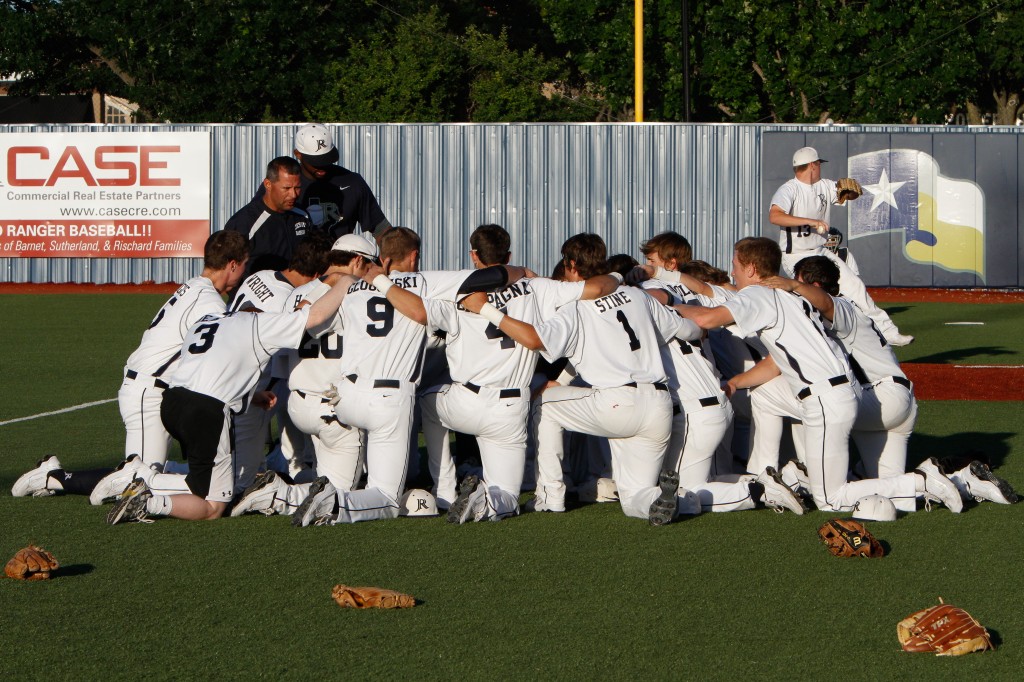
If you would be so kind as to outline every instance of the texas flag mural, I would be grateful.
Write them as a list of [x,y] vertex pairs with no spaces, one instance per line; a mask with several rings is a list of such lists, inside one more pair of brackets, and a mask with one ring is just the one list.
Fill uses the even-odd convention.
[[936,160],[924,152],[908,149],[890,149],[851,156],[848,165],[849,176],[859,180],[865,195],[850,204],[849,233],[850,240],[877,233],[898,231],[904,233],[903,252],[907,259],[916,263],[931,264],[952,272],[974,273],[984,281],[985,275],[984,235],[985,231],[984,194],[975,182],[943,176]]

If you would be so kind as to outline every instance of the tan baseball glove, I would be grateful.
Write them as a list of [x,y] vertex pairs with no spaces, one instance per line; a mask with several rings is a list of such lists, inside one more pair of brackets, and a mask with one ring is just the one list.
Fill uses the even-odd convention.
[[354,587],[338,584],[332,589],[332,596],[338,605],[344,608],[357,608],[361,609],[372,608],[392,609],[397,608],[410,608],[415,606],[415,598],[410,595],[387,589],[372,587]]
[[59,563],[49,551],[34,545],[29,545],[16,553],[7,563],[5,567],[5,574],[11,578],[21,580],[41,580],[50,579],[51,573],[59,569]]
[[940,604],[917,612],[902,620],[897,627],[898,638],[904,650],[910,652],[935,652],[938,656],[959,655],[994,648],[988,632],[980,623],[964,610],[944,603],[940,597]]
[[873,537],[860,522],[850,519],[837,519],[826,521],[818,530],[819,536],[834,556],[847,557],[859,556],[873,558],[883,557],[885,553],[883,546]]
[[851,178],[841,178],[836,182],[837,198],[837,204],[841,205],[847,201],[856,199],[863,194],[863,190],[857,181]]

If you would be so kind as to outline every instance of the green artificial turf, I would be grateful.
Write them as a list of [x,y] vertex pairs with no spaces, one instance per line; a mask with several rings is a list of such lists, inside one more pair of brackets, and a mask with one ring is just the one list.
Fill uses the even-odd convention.
[[[436,517],[294,530],[288,518],[256,516],[192,523],[170,520],[110,527],[103,522],[108,507],[92,508],[84,497],[12,498],[5,492],[43,453],[56,452],[69,469],[117,464],[122,455],[123,433],[115,401],[83,409],[0,426],[0,556],[5,557],[32,540],[52,550],[63,563],[57,579],[33,584],[0,579],[0,674],[5,679],[610,679],[843,679],[1017,679],[1024,660],[1024,614],[1016,600],[1024,591],[1024,506],[971,505],[959,516],[940,508],[869,526],[891,550],[883,560],[838,559],[827,554],[815,531],[829,516],[818,511],[802,517],[765,511],[707,514],[657,529],[623,515],[617,505],[589,505],[558,515],[532,513],[502,522],[453,526]],[[83,296],[0,297],[4,390],[0,392],[0,422],[115,396],[124,360],[164,297],[99,295]],[[909,460],[981,451],[1017,489],[1024,488],[1022,404],[950,402],[922,402]],[[993,632],[998,650],[951,659],[901,652],[895,635],[897,621],[941,597],[968,610]],[[412,610],[385,612],[343,611],[333,604],[329,591],[338,582],[403,589],[420,599]],[[896,317],[930,354],[957,350],[931,338],[917,305]]]

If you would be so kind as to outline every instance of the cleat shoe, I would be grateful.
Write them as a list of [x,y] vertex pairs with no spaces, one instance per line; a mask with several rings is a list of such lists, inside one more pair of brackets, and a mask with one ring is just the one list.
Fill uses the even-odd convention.
[[446,517],[448,523],[457,524],[462,524],[468,521],[477,521],[484,515],[486,508],[486,487],[477,476],[470,474],[463,479],[459,486],[457,497],[448,510]]
[[679,474],[673,471],[660,473],[659,479],[660,495],[652,502],[649,512],[649,525],[658,526],[668,524],[677,516],[678,508]]
[[12,496],[17,497],[33,496],[37,497],[55,495],[56,491],[47,489],[46,484],[50,472],[63,468],[57,457],[54,455],[50,455],[37,462],[37,467],[19,477],[11,489]]
[[913,471],[924,479],[919,484],[918,492],[925,498],[926,508],[930,510],[930,501],[939,502],[948,508],[952,513],[961,513],[963,506],[963,500],[955,484],[940,471],[937,460],[933,457],[924,461]]
[[146,467],[141,458],[138,454],[133,454],[122,462],[115,470],[108,474],[99,481],[90,494],[90,504],[96,506],[117,499],[126,488],[135,478],[138,471]]
[[886,337],[886,341],[892,346],[899,347],[909,346],[914,341],[914,337],[911,335],[902,334],[897,332],[890,336]]
[[325,476],[320,476],[311,484],[309,493],[293,514],[292,523],[293,527],[305,527],[311,525],[324,525],[324,517],[329,517],[334,513],[337,502],[337,491],[335,487]]
[[961,477],[967,493],[972,498],[978,501],[989,501],[1001,504],[1015,504],[1018,500],[1018,496],[1008,482],[996,476],[986,464],[976,460],[972,462]]
[[795,459],[789,461],[779,472],[785,485],[786,485],[801,498],[806,499],[811,498],[809,475],[806,466],[802,463]]
[[111,525],[131,521],[147,523],[153,522],[148,516],[146,505],[147,501],[152,497],[152,493],[143,479],[137,477],[126,488],[107,516],[107,522]]
[[283,505],[285,498],[284,494],[278,495],[287,484],[275,471],[270,470],[258,474],[254,482],[240,495],[230,513],[230,517],[238,517],[244,514],[254,512],[269,516],[280,513],[279,502]]
[[801,499],[783,480],[781,475],[774,467],[768,466],[754,481],[763,487],[762,501],[766,507],[772,508],[779,512],[787,509],[798,515],[804,514],[806,509]]

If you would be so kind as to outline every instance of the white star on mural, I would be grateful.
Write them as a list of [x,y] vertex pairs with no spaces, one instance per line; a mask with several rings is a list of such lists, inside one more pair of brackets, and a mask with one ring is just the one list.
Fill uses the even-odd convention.
[[886,169],[883,169],[878,184],[872,185],[865,185],[863,188],[873,195],[873,200],[869,211],[873,211],[884,202],[888,204],[894,208],[899,209],[894,196],[895,192],[899,190],[907,182],[890,182],[888,178]]

